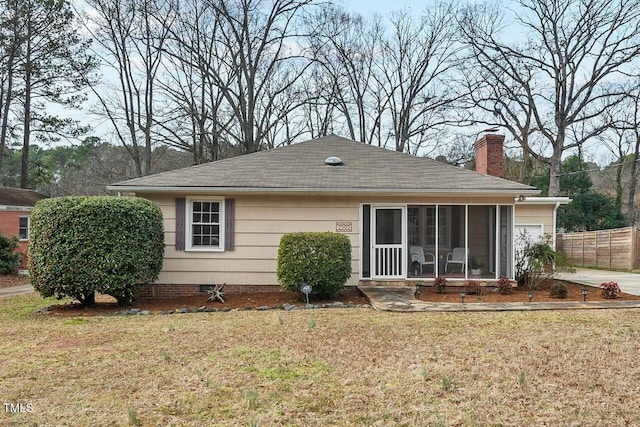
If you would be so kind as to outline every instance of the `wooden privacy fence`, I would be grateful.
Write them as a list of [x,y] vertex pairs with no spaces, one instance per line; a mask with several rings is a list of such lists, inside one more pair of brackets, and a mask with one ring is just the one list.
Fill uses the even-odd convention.
[[557,250],[573,261],[576,266],[581,266],[616,269],[635,269],[640,265],[638,250],[639,246],[640,230],[635,227],[625,227],[625,228],[573,233],[562,233],[557,235]]

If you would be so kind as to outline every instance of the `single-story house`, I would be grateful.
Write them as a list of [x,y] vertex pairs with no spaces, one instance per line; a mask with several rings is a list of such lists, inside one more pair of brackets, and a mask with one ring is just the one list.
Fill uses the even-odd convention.
[[30,227],[30,214],[37,201],[47,197],[42,194],[32,190],[4,187],[0,187],[0,233],[8,237],[17,236],[19,239],[19,245],[16,250],[20,255],[20,269],[26,269],[26,258]]
[[568,198],[541,198],[536,188],[500,178],[503,162],[502,135],[489,134],[476,141],[477,172],[365,144],[333,135],[284,147],[130,180],[111,185],[109,189],[120,194],[132,194],[152,200],[161,208],[165,221],[166,245],[164,265],[158,281],[142,294],[157,297],[198,293],[204,286],[227,283],[226,291],[274,290],[278,285],[276,270],[278,245],[283,234],[299,231],[330,231],[347,234],[352,244],[352,275],[347,284],[431,280],[437,275],[444,275],[452,281],[475,277],[492,282],[503,275],[514,279],[516,233],[524,229],[532,235],[545,236],[554,243],[556,210]]

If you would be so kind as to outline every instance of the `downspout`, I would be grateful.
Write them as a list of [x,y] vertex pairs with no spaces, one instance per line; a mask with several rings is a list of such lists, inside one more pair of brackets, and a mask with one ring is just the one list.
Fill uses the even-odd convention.
[[553,250],[557,252],[556,244],[556,240],[557,220],[557,212],[560,206],[560,202],[556,202],[556,204],[553,211],[553,238],[552,236]]

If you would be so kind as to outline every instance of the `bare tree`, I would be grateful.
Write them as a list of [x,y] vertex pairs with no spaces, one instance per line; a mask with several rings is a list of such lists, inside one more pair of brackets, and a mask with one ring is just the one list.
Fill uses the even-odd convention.
[[430,143],[437,143],[439,134],[450,121],[450,112],[459,96],[453,85],[452,74],[459,45],[456,41],[455,12],[451,4],[439,3],[426,9],[419,19],[415,20],[407,9],[392,13],[389,20],[390,32],[382,42],[381,85],[389,102],[389,111],[391,122],[390,135],[397,151],[404,151],[416,154]]
[[97,114],[105,118],[111,126],[116,141],[127,149],[135,164],[135,175],[140,176],[152,173],[151,154],[156,143],[154,136],[154,128],[158,120],[156,116],[156,96],[163,49],[169,29],[175,17],[175,11],[171,0],[154,1],[150,0],[87,0],[87,4],[92,8],[91,13],[85,14],[85,26],[92,34],[98,46],[95,52],[102,60],[102,65],[110,70],[107,75],[114,74],[116,82],[110,80],[108,76],[103,82],[91,84],[92,92],[98,100]]
[[636,225],[637,210],[635,202],[636,191],[638,183],[638,176],[640,172],[640,91],[640,85],[636,85],[634,92],[629,95],[632,101],[631,115],[627,116],[631,119],[627,122],[633,148],[633,154],[631,160],[629,186],[629,190],[627,206],[627,225]]
[[314,67],[306,78],[301,81],[301,85],[308,95],[306,103],[301,106],[303,118],[302,124],[312,139],[324,136],[335,132],[335,128],[339,126],[337,123],[336,101],[338,89],[336,82],[328,77],[321,68]]
[[634,85],[628,89],[628,96],[610,112],[610,120],[615,123],[614,127],[599,138],[602,144],[606,146],[614,155],[616,159],[616,204],[621,209],[625,186],[628,191],[626,205],[626,219],[627,225],[635,225],[637,214],[635,199],[640,169],[640,122],[640,79],[637,80]]
[[505,10],[485,5],[467,8],[462,14],[459,27],[471,51],[468,61],[474,61],[479,70],[478,77],[486,81],[485,89],[496,87],[481,94],[477,93],[474,102],[480,109],[496,115],[488,122],[505,126],[522,145],[525,152],[549,163],[550,167],[549,196],[560,195],[559,179],[562,154],[568,150],[581,147],[584,142],[602,133],[613,124],[595,120],[625,96],[623,88],[615,81],[622,78],[626,66],[640,55],[640,4],[634,0],[516,0],[517,8],[509,12],[514,16],[514,23],[504,21]]
[[376,115],[372,104],[372,87],[376,82],[373,75],[377,68],[375,64],[380,47],[383,30],[380,17],[376,16],[366,21],[361,15],[348,13],[330,3],[309,19],[306,25],[309,29],[309,41],[317,70],[324,83],[316,86],[319,90],[315,100],[322,100],[331,106],[330,110],[340,113],[340,117],[333,117],[333,121],[343,121],[350,138],[358,141],[370,143],[373,136],[371,131],[374,127],[371,122],[378,122],[380,113]]
[[[279,73],[268,83],[271,86],[272,100],[264,111],[265,115],[281,118],[266,128],[263,145],[268,149],[272,149],[281,146],[290,144],[301,136],[307,132],[304,122],[302,108],[303,105],[309,102],[309,94],[305,91],[302,83],[304,79],[302,78],[292,85],[286,85],[285,80],[289,78],[290,73]],[[285,90],[278,90],[277,87],[285,87]],[[292,100],[300,100],[293,105]]]
[[[208,15],[217,22],[210,27],[212,32],[208,37],[212,42],[211,51],[219,60],[206,68],[206,75],[223,95],[226,106],[233,116],[233,124],[225,132],[229,139],[240,145],[245,153],[255,152],[270,145],[269,136],[288,114],[303,104],[305,100],[301,91],[295,93],[293,89],[308,68],[310,61],[304,57],[300,43],[301,35],[297,33],[300,17],[304,9],[314,0],[277,0],[269,2],[262,0],[237,0],[221,2],[208,0],[202,4],[209,10]],[[170,28],[172,42],[184,49],[195,49],[185,32]],[[276,105],[285,93],[294,94],[283,109]],[[183,24],[175,28],[188,28],[191,16],[183,15]],[[180,60],[190,60],[181,55]]]
[[[623,177],[628,166],[626,162],[629,146],[628,147],[625,131],[616,126],[607,131],[597,137],[598,141],[614,155],[615,179],[615,184],[612,185],[615,189],[615,203],[617,208],[621,210],[622,208],[622,201],[624,189],[623,184]],[[611,188],[610,184],[606,187]]]
[[[520,83],[498,67],[488,67],[476,60],[475,53],[458,63],[460,71],[458,77],[461,86],[465,92],[463,107],[455,111],[459,119],[460,124],[469,128],[473,125],[481,124],[490,128],[505,127],[522,149],[522,161],[518,175],[523,183],[529,183],[533,170],[532,151],[535,155],[537,147],[529,148],[537,142],[533,137],[537,129],[533,120],[533,112],[526,93]],[[479,14],[477,18],[491,19],[496,17]],[[474,131],[469,136],[473,138],[479,135]],[[521,72],[526,74],[527,70],[523,68]],[[482,25],[492,25],[484,21]]]
[[181,4],[179,16],[172,28],[175,34],[180,34],[180,41],[171,40],[165,46],[167,54],[164,77],[161,86],[167,101],[163,115],[169,119],[159,124],[165,135],[163,140],[167,144],[191,152],[196,164],[220,159],[230,155],[230,144],[227,133],[233,121],[233,114],[227,106],[222,88],[231,85],[231,76],[226,76],[227,80],[223,83],[215,80],[208,69],[220,69],[225,66],[226,59],[231,53],[217,43],[220,23],[213,10],[198,0],[192,0]]

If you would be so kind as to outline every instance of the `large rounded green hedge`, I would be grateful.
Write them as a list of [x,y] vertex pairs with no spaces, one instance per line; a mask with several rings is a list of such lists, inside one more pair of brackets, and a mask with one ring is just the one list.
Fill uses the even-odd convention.
[[129,304],[141,286],[156,281],[162,266],[164,249],[164,236],[161,210],[150,201],[141,198],[100,196],[102,197],[68,197],[44,199],[38,202],[32,212],[28,264],[32,285],[44,296],[71,297],[88,306],[95,301],[95,292],[111,295],[121,304]]
[[285,235],[281,238],[278,253],[278,261],[277,274],[283,290],[298,291],[301,284],[305,282],[313,287],[312,294],[320,298],[333,298],[339,290],[343,289],[352,272],[351,265],[351,246],[349,238],[345,235],[331,232],[298,232]]

